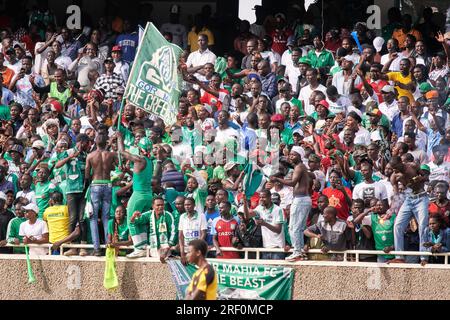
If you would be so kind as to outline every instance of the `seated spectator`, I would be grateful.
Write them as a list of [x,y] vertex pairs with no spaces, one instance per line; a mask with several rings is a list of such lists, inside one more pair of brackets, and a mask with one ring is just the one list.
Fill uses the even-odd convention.
[[[448,242],[449,244],[448,235],[449,233],[441,216],[436,215],[429,218],[428,227],[425,228],[424,233],[425,233],[423,246],[426,248],[426,251],[434,253],[443,253],[448,252]],[[443,263],[445,257],[434,257],[436,256],[428,257],[426,256],[421,258],[421,265],[423,266],[428,263]]]
[[[348,243],[351,239],[351,231],[344,221],[337,219],[337,210],[333,207],[326,207],[323,213],[323,221],[317,223],[309,227],[305,230],[304,235],[309,238],[316,238],[321,240],[323,244],[321,250],[324,254],[331,250],[336,251],[345,251],[348,247]],[[338,254],[334,254],[329,258],[332,260],[342,260],[342,255]]]
[[435,186],[433,191],[436,198],[430,202],[429,207],[429,213],[430,217],[438,215],[442,218],[445,226],[448,227],[450,226],[450,202],[447,196],[449,189],[449,185],[447,181],[439,181]]

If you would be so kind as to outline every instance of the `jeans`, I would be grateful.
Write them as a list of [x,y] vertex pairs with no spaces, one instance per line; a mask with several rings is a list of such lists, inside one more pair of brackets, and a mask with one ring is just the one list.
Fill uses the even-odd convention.
[[391,259],[389,259],[382,255],[378,255],[377,258],[377,263],[385,263],[390,260]]
[[[419,251],[426,251],[426,247],[423,247],[424,231],[428,224],[428,213],[429,199],[427,195],[417,198],[413,199],[410,195],[407,195],[404,202],[399,211],[395,221],[394,228],[394,242],[396,251],[404,251],[404,239],[405,231],[408,225],[411,218],[415,217],[418,223],[418,228],[419,234],[420,244]],[[403,258],[402,256],[396,256],[397,260]]]
[[84,219],[84,213],[86,201],[83,193],[71,193],[66,196],[69,213],[70,221],[70,232],[73,232],[75,230],[77,223],[79,223],[80,229],[80,233],[81,241],[87,242],[87,227],[86,222]]
[[284,260],[285,258],[285,254],[280,252],[261,252],[260,257],[261,259],[266,260]]
[[310,197],[306,196],[300,197],[295,197],[291,206],[290,212],[289,233],[292,243],[294,247],[294,252],[298,253],[302,251],[304,246],[304,233],[306,226],[307,218],[309,214],[312,207],[312,202]]
[[108,224],[112,197],[112,190],[111,186],[107,185],[91,185],[91,201],[93,209],[93,214],[90,218],[90,222],[91,234],[94,247],[95,250],[98,250],[100,246],[99,232],[98,227],[98,213],[101,208],[101,218],[104,230],[105,243],[107,243]]

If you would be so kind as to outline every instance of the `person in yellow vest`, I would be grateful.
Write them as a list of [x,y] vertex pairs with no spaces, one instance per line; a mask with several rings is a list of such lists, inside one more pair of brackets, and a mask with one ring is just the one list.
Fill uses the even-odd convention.
[[213,267],[207,262],[206,257],[208,249],[207,242],[201,239],[196,239],[189,242],[189,248],[188,259],[189,263],[197,265],[198,269],[193,275],[192,279],[187,289],[185,300],[217,300],[217,275]]
[[54,79],[55,81],[44,87],[40,87],[35,84],[34,77],[30,77],[30,81],[32,85],[34,91],[40,94],[47,93],[50,98],[57,99],[63,106],[66,105],[67,100],[71,97],[71,91],[69,86],[66,80],[66,71],[62,69],[57,69],[54,74]]
[[[66,238],[70,235],[70,221],[68,207],[67,205],[63,205],[63,195],[59,192],[55,192],[51,194],[50,201],[51,206],[47,208],[44,212],[43,216],[43,220],[47,222],[48,227],[49,231],[49,241],[53,244],[61,241]],[[59,249],[51,253],[53,254],[59,254]]]

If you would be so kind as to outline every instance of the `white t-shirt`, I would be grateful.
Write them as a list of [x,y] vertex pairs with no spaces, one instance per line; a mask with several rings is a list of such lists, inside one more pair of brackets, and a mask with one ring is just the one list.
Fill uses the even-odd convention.
[[303,101],[304,109],[305,107],[305,112],[308,116],[315,112],[315,106],[309,104],[309,98],[313,91],[318,90],[326,94],[326,87],[320,84],[319,85],[316,89],[313,90],[309,85],[308,85],[302,88],[300,91],[298,99],[299,100]]
[[442,164],[438,165],[433,162],[430,162],[427,164],[430,168],[431,174],[430,172],[429,181],[438,180],[443,180],[449,182],[450,180],[450,163],[444,161]]
[[335,101],[337,102],[333,102],[327,98],[326,100],[329,104],[329,110],[330,112],[335,114],[340,113],[344,113],[345,115],[349,112],[348,109],[352,105],[350,99],[347,97],[342,95]]
[[232,136],[237,137],[235,138],[239,139],[240,135],[238,131],[230,127],[228,129],[222,130],[218,128],[216,129],[216,133],[215,142],[217,142],[223,145],[228,141],[231,140],[235,140],[237,139],[233,139]]
[[381,199],[383,200],[388,199],[387,191],[385,186],[382,182],[378,181],[373,183],[369,184],[365,182],[362,182],[356,185],[355,186],[353,192],[353,199],[360,199],[365,200],[373,198]]
[[21,191],[17,192],[16,199],[20,198],[21,197],[25,198],[31,203],[37,204],[35,194],[35,192],[31,190],[28,192]]
[[395,100],[390,104],[389,104],[385,101],[378,106],[379,110],[392,122],[394,116],[400,112],[398,108],[398,105],[396,100]]
[[[19,235],[22,236],[33,237],[37,239],[37,240],[41,240],[43,235],[49,232],[48,230],[47,223],[41,219],[37,219],[34,224],[30,224],[28,220],[20,224],[19,231]],[[30,255],[45,255],[49,252],[47,248],[38,248],[30,247],[29,251]]]
[[[405,57],[400,53],[399,52],[397,58],[393,60],[389,68],[389,71],[393,72],[397,72],[400,71],[400,61]],[[389,54],[382,55],[380,63],[384,66],[389,60]]]
[[[340,71],[335,74],[334,75],[332,81],[332,85],[336,87],[339,94],[346,96],[349,96],[351,87],[351,83],[352,79],[350,75],[345,82],[345,77],[343,73],[343,71]],[[359,85],[361,81],[360,77],[357,77],[354,83],[355,87]]]
[[187,67],[195,67],[209,63],[215,64],[216,59],[216,55],[208,49],[207,48],[204,52],[200,52],[199,50],[193,52],[189,54],[188,58],[186,63]]
[[[274,204],[271,208],[267,209],[260,205],[255,208],[254,212],[262,219],[267,223],[272,225],[283,224],[284,220],[283,212],[281,208]],[[266,227],[262,226],[261,230],[262,234],[264,248],[284,248],[285,242],[283,228],[279,234],[273,232]]]
[[[366,129],[362,127],[360,127],[358,131],[357,133],[356,131],[354,142],[355,146],[356,144],[369,145],[371,142],[371,137],[370,132]],[[343,140],[344,136],[344,133],[346,128],[339,133],[340,142],[341,141],[345,141]]]
[[204,230],[206,231],[208,226],[205,215],[197,213],[190,219],[186,212],[180,216],[179,227],[179,231],[183,231],[184,239],[185,253],[187,253],[188,247],[189,242],[195,239],[199,239],[201,235],[201,231]]
[[286,66],[285,73],[285,77],[287,77],[293,89],[296,90],[298,81],[298,77],[300,76],[300,69],[292,64]]
[[172,158],[178,160],[180,164],[181,163],[187,159],[192,157],[193,153],[192,148],[190,144],[184,143],[183,142],[178,144],[173,144],[172,149]]
[[384,179],[379,181],[385,186],[387,192],[388,202],[389,206],[391,204],[392,198],[394,194],[394,192],[393,187],[391,183],[388,179]]
[[276,191],[275,188],[270,189],[271,193],[278,193],[280,196],[281,201],[280,203],[280,207],[283,209],[287,209],[287,207],[291,205],[293,201],[293,188],[288,186],[283,186],[283,187],[280,191]]

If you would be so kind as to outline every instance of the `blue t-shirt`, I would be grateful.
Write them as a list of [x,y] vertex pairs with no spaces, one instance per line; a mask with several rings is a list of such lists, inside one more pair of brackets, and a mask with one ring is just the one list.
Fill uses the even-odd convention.
[[139,38],[139,37],[138,33],[134,32],[135,33],[127,34],[122,34],[117,37],[116,42],[117,45],[121,46],[122,50],[123,60],[124,60],[129,63],[131,63],[134,59],[136,54],[136,50],[138,46]]
[[207,231],[206,240],[208,244],[209,245],[213,245],[213,238],[212,234],[213,222],[216,218],[220,216],[219,211],[217,210],[212,213],[208,213],[205,209],[205,213],[207,224]]

